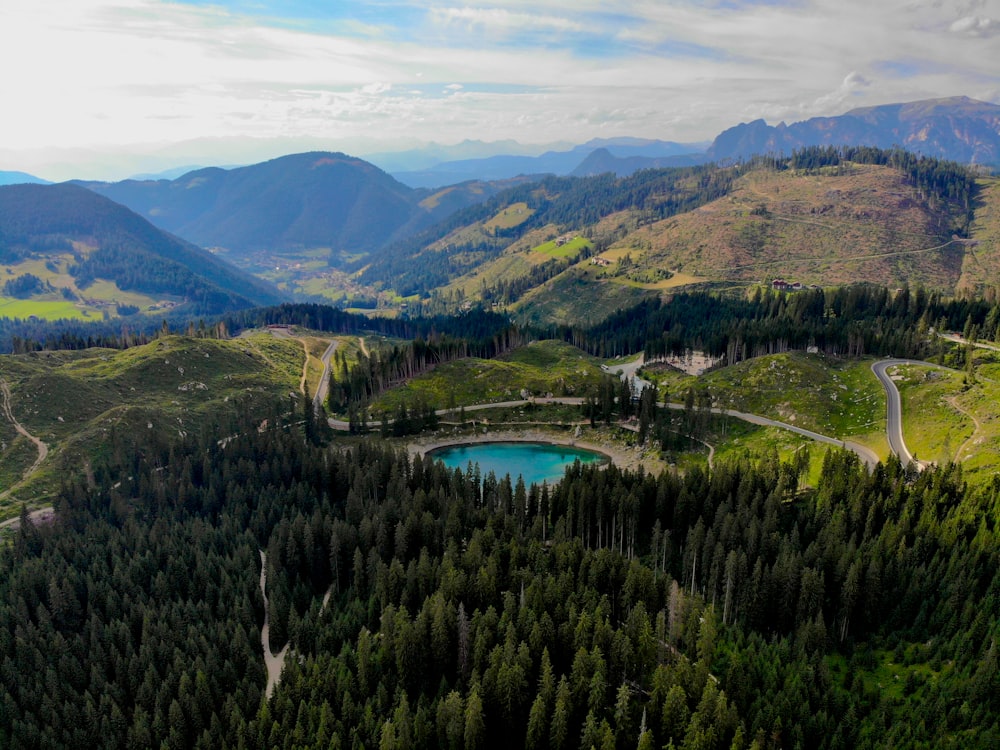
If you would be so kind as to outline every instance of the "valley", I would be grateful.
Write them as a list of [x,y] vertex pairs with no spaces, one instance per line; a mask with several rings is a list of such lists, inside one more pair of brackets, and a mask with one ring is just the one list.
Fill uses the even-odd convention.
[[[0,747],[229,748],[554,748],[738,750],[997,747],[1000,710],[1000,179],[980,161],[993,158],[995,106],[958,97],[771,126],[759,121],[730,128],[708,145],[610,137],[543,153],[482,156],[483,143],[439,150],[472,158],[420,162],[395,174],[340,151],[310,151],[231,168],[210,167],[122,181],[0,185]],[[474,445],[496,464],[438,460],[440,448]],[[544,482],[525,481],[516,466],[535,468]],[[481,96],[454,84],[447,97]]]

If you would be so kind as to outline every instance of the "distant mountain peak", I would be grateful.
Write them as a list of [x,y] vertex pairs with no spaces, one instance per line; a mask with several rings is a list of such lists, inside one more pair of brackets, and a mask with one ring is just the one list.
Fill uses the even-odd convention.
[[840,116],[815,118],[789,124],[768,125],[761,119],[729,128],[717,137],[707,153],[714,160],[743,158],[756,154],[788,154],[796,149],[811,146],[867,145],[882,148],[901,147],[920,154],[963,163],[1000,164],[1000,105],[973,99],[967,95],[855,108]]

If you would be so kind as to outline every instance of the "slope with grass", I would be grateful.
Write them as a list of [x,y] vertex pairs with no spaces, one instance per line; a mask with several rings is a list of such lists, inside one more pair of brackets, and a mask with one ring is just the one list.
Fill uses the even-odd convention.
[[[169,436],[228,425],[236,411],[259,410],[263,420],[274,402],[297,393],[302,370],[303,346],[296,340],[280,340],[264,333],[227,341],[170,336],[124,351],[101,349],[33,353],[0,357],[0,376],[9,384],[11,412],[27,431],[49,444],[50,453],[29,481],[15,489],[0,515],[14,515],[19,501],[38,503],[58,487],[62,471],[79,472],[95,454],[105,450],[109,433]],[[4,428],[0,433],[5,448],[0,455],[0,478],[9,483],[34,459],[23,438],[16,439]]]
[[373,411],[392,414],[400,403],[410,405],[419,399],[436,408],[449,409],[479,404],[522,399],[522,391],[534,395],[583,396],[594,390],[601,377],[600,361],[571,345],[557,341],[539,341],[517,349],[506,355],[490,360],[471,358],[443,364],[399,387],[386,392],[372,405]]
[[779,277],[806,284],[833,285],[864,279],[892,287],[910,284],[953,292],[959,282],[967,250],[962,243],[952,241],[954,226],[946,206],[934,205],[907,181],[903,173],[891,167],[865,164],[845,164],[814,170],[790,170],[754,169],[740,178],[729,195],[693,211],[640,228],[617,242],[613,249],[626,250],[648,266],[673,269],[716,280],[758,281]]
[[205,251],[164,232],[121,205],[78,186],[64,185],[17,185],[0,188],[0,261],[4,268],[3,288],[8,297],[21,297],[47,303],[55,301],[80,302],[83,313],[96,307],[113,315],[129,307],[145,307],[147,312],[158,300],[163,308],[178,308],[192,315],[212,314],[280,301],[281,294],[267,283],[234,268]]
[[908,448],[922,461],[940,464],[955,462],[962,464],[968,480],[974,482],[991,481],[1000,465],[1000,355],[995,351],[976,349],[973,374],[917,365],[898,366],[890,371],[901,394],[904,435]]
[[1000,178],[984,178],[979,181],[979,195],[975,203],[974,215],[969,234],[970,241],[963,243],[966,250],[962,271],[958,286],[963,290],[969,290],[981,294],[994,289],[1000,276]]
[[663,366],[647,365],[639,374],[655,382],[671,401],[682,401],[688,389],[707,390],[715,407],[759,415],[843,440],[851,440],[871,449],[882,458],[888,457],[888,446],[885,436],[885,397],[881,386],[870,370],[869,360],[845,360],[822,355],[795,352],[754,358],[732,366],[710,371],[697,378]]
[[[753,162],[739,166],[653,171],[618,181],[607,175],[574,181],[552,179],[499,195],[476,210],[462,213],[383,257],[376,255],[359,278],[386,288],[399,283],[407,293],[439,290],[454,304],[500,304],[523,319],[535,322],[583,323],[642,298],[692,284],[739,285],[782,278],[791,282],[829,286],[864,279],[893,288],[908,284],[950,293],[961,287],[983,287],[993,270],[996,243],[992,236],[1000,193],[981,179],[978,198],[967,205],[973,179],[960,168],[876,151],[854,154],[855,162],[820,151],[813,166],[805,166],[809,158]],[[589,252],[576,252],[573,244],[547,245],[556,237],[585,239]],[[971,218],[972,242],[964,239]]]

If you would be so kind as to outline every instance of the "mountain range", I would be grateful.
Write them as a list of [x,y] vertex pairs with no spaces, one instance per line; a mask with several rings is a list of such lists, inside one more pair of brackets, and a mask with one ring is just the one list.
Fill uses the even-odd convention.
[[416,190],[401,183],[371,163],[341,153],[313,152],[285,156],[258,164],[231,169],[213,168],[198,169],[171,180],[128,180],[116,183],[82,182],[77,183],[126,206],[158,226],[203,247],[222,248],[239,253],[264,250],[328,249],[334,262],[337,257],[368,253],[399,236],[416,232],[456,210],[489,197],[503,187],[477,182],[451,187],[442,191]]
[[[992,267],[992,252],[983,245],[970,266],[952,236],[967,237],[992,224],[993,187],[976,200],[969,176],[956,166],[922,168],[895,147],[978,165],[1000,160],[1000,106],[959,97],[854,110],[841,116],[772,127],[758,120],[722,132],[707,150],[692,153],[690,145],[628,138],[596,141],[535,156],[516,154],[444,162],[422,173],[429,182],[479,176],[436,188],[414,188],[363,159],[333,152],[306,152],[243,167],[195,169],[176,178],[9,187],[0,218],[0,245],[9,265],[8,275],[28,274],[27,257],[47,260],[60,269],[58,287],[72,277],[81,289],[96,277],[152,295],[166,293],[208,309],[225,309],[278,300],[281,295],[269,282],[281,284],[286,293],[380,306],[401,304],[398,296],[452,295],[452,305],[471,297],[524,301],[545,308],[539,297],[571,279],[561,297],[585,303],[594,289],[591,269],[578,265],[604,250],[601,294],[614,291],[604,308],[646,292],[659,292],[687,279],[749,281],[763,273],[792,274],[811,283],[849,282],[861,261],[842,266],[840,255],[864,252],[874,257],[864,278],[893,285],[913,279],[944,290],[988,282],[974,269]],[[860,156],[814,148],[849,145],[882,149]],[[756,153],[772,154],[772,162],[736,164]],[[237,271],[222,259],[256,273],[262,280]],[[945,254],[922,254],[947,243]],[[806,149],[806,158],[780,156]],[[483,144],[468,144],[466,151],[476,154]],[[50,246],[61,260],[44,256]],[[821,177],[824,193],[812,189]],[[777,169],[777,183],[765,176]]]
[[[567,150],[551,150],[536,156],[519,154],[502,154],[479,158],[445,161],[423,170],[394,172],[393,176],[404,183],[416,187],[432,187],[472,180],[498,180],[523,175],[555,174],[560,176],[574,174],[597,152],[633,164],[640,168],[650,168],[660,166],[675,166],[691,162],[690,155],[704,152],[705,144],[684,144],[666,141],[630,138],[595,139]],[[689,158],[674,162],[670,159],[685,156]],[[619,167],[607,171],[620,171]]]
[[771,126],[760,120],[741,124],[720,133],[705,154],[709,160],[724,160],[770,153],[787,155],[800,148],[818,145],[861,145],[888,148],[898,147],[919,154],[966,164],[1000,165],[1000,105],[979,101],[964,96],[861,108],[836,117],[814,118],[801,122]]
[[49,182],[43,179],[27,173],[19,171],[4,171],[0,170],[0,186],[23,184],[49,184]]
[[393,171],[394,177],[413,186],[434,186],[471,179],[502,179],[521,174],[547,174],[583,176],[608,171],[624,177],[640,169],[669,167],[747,158],[756,154],[790,155],[796,149],[819,145],[866,145],[885,149],[899,147],[926,156],[969,164],[1000,166],[1000,106],[960,96],[901,104],[892,104],[855,109],[839,116],[815,118],[791,124],[768,125],[763,119],[739,124],[720,133],[709,145],[623,138],[596,140],[565,150],[552,150],[537,156],[518,154],[444,161],[417,171]]

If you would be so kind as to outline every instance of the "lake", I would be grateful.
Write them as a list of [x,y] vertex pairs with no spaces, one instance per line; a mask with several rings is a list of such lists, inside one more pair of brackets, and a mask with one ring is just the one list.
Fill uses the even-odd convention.
[[574,447],[540,442],[487,442],[448,446],[429,451],[427,456],[444,462],[447,467],[466,470],[469,464],[478,464],[483,478],[493,471],[498,479],[509,473],[512,481],[516,483],[517,475],[522,476],[526,485],[557,482],[563,478],[565,468],[578,460],[582,463],[609,463],[610,459],[604,454]]

